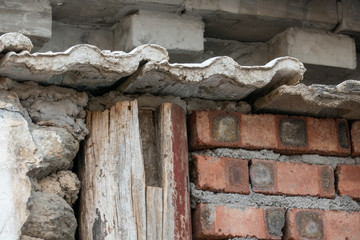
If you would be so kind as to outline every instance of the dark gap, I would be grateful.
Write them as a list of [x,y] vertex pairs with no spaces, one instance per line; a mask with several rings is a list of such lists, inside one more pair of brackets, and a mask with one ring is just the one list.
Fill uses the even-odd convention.
[[[81,166],[84,166],[84,163],[80,164],[84,159],[84,156],[83,151],[85,142],[83,141],[81,141],[79,145],[79,150],[76,156],[73,161],[74,164],[73,167],[72,171],[77,175],[80,181],[82,180],[80,174],[79,176]],[[79,240],[79,225],[80,209],[80,205],[81,199],[80,199],[82,188],[80,188],[80,191],[78,195],[78,199],[76,201],[73,206],[74,214],[77,221],[77,228],[75,234],[75,240]]]

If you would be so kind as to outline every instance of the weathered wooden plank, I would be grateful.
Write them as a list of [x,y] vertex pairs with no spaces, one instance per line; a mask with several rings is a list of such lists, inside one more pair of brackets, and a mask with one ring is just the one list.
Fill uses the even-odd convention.
[[139,110],[139,120],[141,137],[144,162],[145,172],[146,186],[154,186],[161,187],[161,179],[160,164],[157,146],[157,142],[156,137],[157,137],[155,125],[154,120],[153,111],[149,110]]
[[158,187],[154,187],[148,186],[146,189],[146,199],[147,221],[147,240],[162,240],[162,223],[163,225],[162,218],[163,211],[162,204],[162,188]]
[[138,110],[136,101],[129,102],[119,102],[108,111],[100,112],[89,112],[87,118],[87,125],[90,130],[89,138],[85,142],[83,159],[80,165],[79,173],[82,184],[80,206],[79,231],[80,239],[87,240],[104,239],[108,240],[131,239],[146,239],[146,218],[145,195],[145,180],[138,117]]
[[158,137],[162,176],[163,198],[163,231],[162,238],[167,240],[174,239],[191,239],[190,208],[190,200],[188,188],[188,153],[186,127],[186,115],[182,108],[176,105],[167,103],[161,105],[159,113],[158,130]]

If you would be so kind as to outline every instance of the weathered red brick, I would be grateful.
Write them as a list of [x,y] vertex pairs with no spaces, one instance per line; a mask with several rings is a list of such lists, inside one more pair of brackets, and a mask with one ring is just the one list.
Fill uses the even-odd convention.
[[257,160],[255,159],[251,161],[250,172],[250,177],[253,191],[266,194],[304,195],[315,196],[329,198],[333,198],[335,194],[334,179],[334,172],[331,166],[323,165],[311,165],[303,163],[283,162],[268,160]]
[[[281,153],[292,154],[313,153],[327,155],[347,156],[351,153],[349,132],[346,120],[322,119],[307,117],[289,116],[285,115],[257,114],[249,115],[237,113],[229,113],[221,111],[196,111],[190,117],[189,125],[190,133],[190,148],[194,150],[210,148],[223,147],[254,149],[271,149]],[[354,132],[357,125],[355,123]]]
[[190,137],[189,143],[192,150],[219,147],[236,147],[241,146],[240,131],[240,118],[241,114],[237,113],[230,113],[219,111],[197,111],[191,114],[189,121]]
[[360,199],[360,166],[343,165],[339,165],[336,170],[337,179],[338,179],[337,185],[337,189],[340,195],[346,195],[351,197],[359,201]]
[[196,208],[193,215],[193,219],[194,239],[214,239],[221,238],[219,239],[234,237],[255,237],[261,239],[281,239],[282,233],[281,229],[283,228],[285,211],[281,208],[269,208],[265,209],[249,207],[244,209],[220,205],[204,204],[200,203]]
[[277,115],[277,129],[279,146],[277,150],[284,153],[304,153],[308,151],[308,138],[306,118],[302,117],[291,116],[281,115]]
[[360,121],[356,121],[352,123],[351,128],[351,134],[352,152],[352,156],[355,157],[360,156]]
[[278,149],[278,144],[277,121],[276,115],[266,114],[256,114],[250,115],[242,114],[240,123],[241,143],[241,147],[249,149],[261,149],[265,148],[272,149]]
[[195,155],[193,156],[194,166],[193,170],[195,179],[196,186],[198,189],[207,190],[218,192],[227,192],[249,194],[250,192],[249,187],[248,160],[229,158],[220,158],[208,156]]
[[287,211],[286,218],[285,235],[284,240],[302,240],[317,239],[321,240],[358,239],[360,238],[360,212],[329,211],[310,209],[292,209]]
[[341,156],[345,156],[350,155],[351,150],[350,147],[350,142],[348,126],[346,120],[324,119],[319,119],[308,117],[307,116],[308,134],[309,146],[310,152],[312,149],[316,153],[321,154],[325,154]]

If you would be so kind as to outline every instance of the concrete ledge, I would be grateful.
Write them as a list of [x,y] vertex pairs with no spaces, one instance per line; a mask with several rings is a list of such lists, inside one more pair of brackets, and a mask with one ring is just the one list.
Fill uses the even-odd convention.
[[296,57],[305,64],[311,64],[328,66],[352,69],[356,69],[356,56],[355,41],[351,38],[345,35],[335,34],[317,30],[290,28],[285,31],[277,35],[269,42],[270,48],[270,58],[273,58],[283,56],[289,56]]
[[316,85],[307,86],[303,84],[299,84],[295,86],[282,86],[259,99],[255,102],[254,107],[257,112],[267,112],[287,114],[309,115],[319,117],[354,119],[360,119],[360,81],[354,80],[348,80],[336,86]]
[[120,50],[128,51],[142,44],[157,44],[166,48],[170,51],[192,51],[194,52],[203,51],[204,47],[204,40],[203,36],[204,30],[204,24],[200,18],[189,16],[156,12],[140,11],[139,13],[128,16],[118,23],[114,31],[115,41],[115,49]]

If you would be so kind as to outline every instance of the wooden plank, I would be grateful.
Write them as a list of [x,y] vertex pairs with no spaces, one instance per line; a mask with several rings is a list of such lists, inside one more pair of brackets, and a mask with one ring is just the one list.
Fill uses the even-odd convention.
[[144,162],[146,186],[154,186],[161,187],[161,177],[159,156],[157,146],[157,141],[156,137],[157,137],[154,120],[153,111],[149,110],[139,110],[139,120],[141,137]]
[[161,169],[162,173],[163,201],[163,239],[169,240],[174,239],[191,239],[191,233],[190,198],[188,188],[188,153],[186,127],[186,115],[182,108],[174,104],[166,103],[161,105],[159,113],[158,126],[158,137],[160,161],[162,165]]
[[158,187],[154,187],[148,186],[146,189],[146,195],[147,201],[146,199],[147,219],[147,240],[162,240],[162,216],[163,212],[162,203],[162,188]]
[[83,157],[80,164],[79,175],[82,182],[82,187],[80,203],[79,233],[80,239],[84,240],[107,239],[105,240],[134,239],[146,239],[146,218],[145,195],[145,179],[139,127],[137,101],[125,102],[119,102],[108,111],[100,112],[89,112],[87,118],[87,125],[90,131],[90,134],[84,145]]

